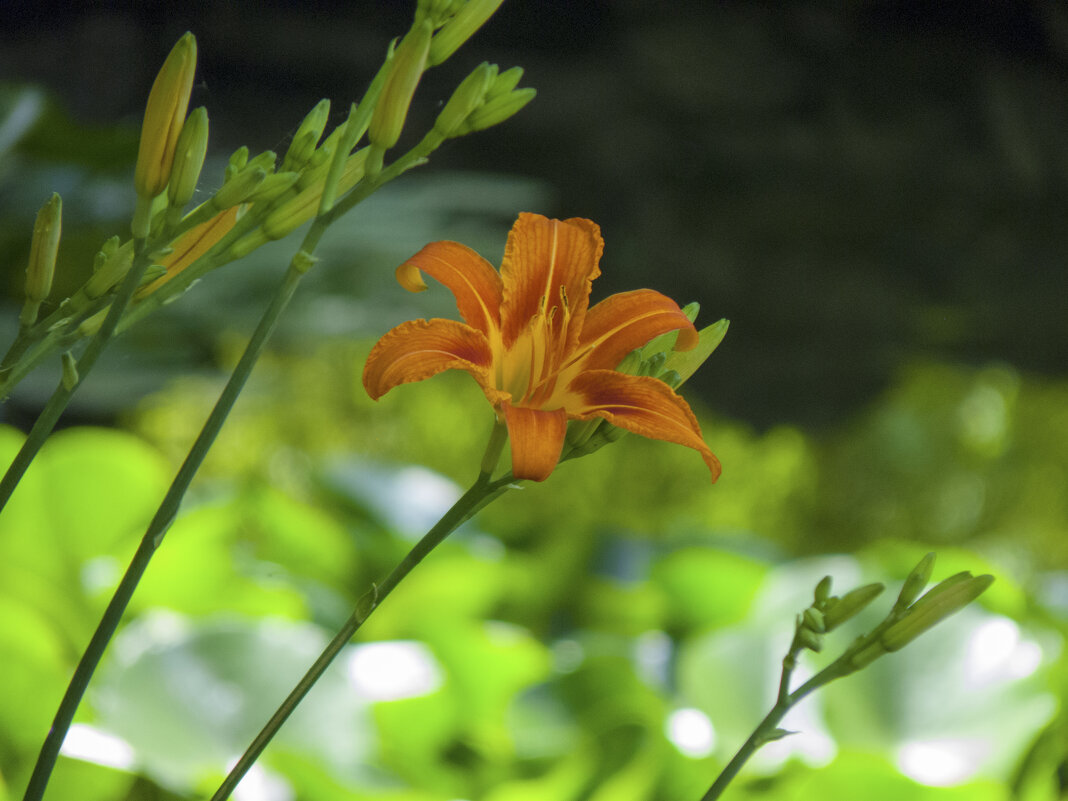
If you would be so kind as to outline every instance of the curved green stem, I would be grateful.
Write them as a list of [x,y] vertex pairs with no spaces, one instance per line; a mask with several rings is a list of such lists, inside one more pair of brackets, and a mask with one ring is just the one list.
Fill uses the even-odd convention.
[[772,708],[722,771],[701,801],[714,801],[719,798],[747,761],[760,747],[785,735],[777,726],[789,710],[807,695],[835,680],[856,671],[849,661],[857,649],[856,643],[840,657],[800,686],[792,693],[788,692],[789,678],[794,668],[797,654],[800,650],[795,639],[784,662],[777,700]]
[[[454,530],[490,501],[504,492],[513,480],[510,473],[495,481],[490,480],[491,468],[488,472],[484,467],[474,484],[416,544],[397,565],[381,584],[374,585],[359,601],[354,611],[270,719],[235,765],[210,800],[223,801],[229,797],[281,727],[344,647],[378,606],[421,561]],[[498,423],[491,437],[483,463],[491,461],[495,464],[505,440],[499,436],[501,427]]]
[[76,365],[78,377],[75,383],[71,385],[62,380],[38,417],[22,446],[0,482],[0,511],[4,508],[25,472],[48,437],[79,386],[94,366],[106,346],[113,336],[117,325],[130,302],[148,266],[148,259],[144,257],[145,241],[140,240],[135,243],[135,253],[132,265],[121,283],[107,314],[100,328],[89,343]]
[[303,274],[300,270],[290,267],[271,303],[263,315],[239,362],[146,531],[136,552],[78,665],[59,707],[51,728],[44,742],[24,797],[24,801],[39,801],[42,797],[59,752],[76,710],[92,676],[126,609],[136,587],[177,512],[183,497],[247,380],[281,314],[289,302]]

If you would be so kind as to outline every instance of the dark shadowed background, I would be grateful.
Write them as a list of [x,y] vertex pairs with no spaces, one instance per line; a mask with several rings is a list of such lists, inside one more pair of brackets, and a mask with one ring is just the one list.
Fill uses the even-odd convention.
[[[980,364],[1001,360],[1040,374],[1061,374],[1068,361],[1065,261],[1068,231],[1068,12],[1061,3],[729,2],[539,2],[508,0],[470,46],[426,78],[410,129],[421,130],[458,80],[481,59],[526,68],[524,83],[540,91],[535,102],[502,128],[450,143],[420,178],[459,169],[521,177],[538,187],[539,212],[595,219],[606,234],[605,274],[595,293],[650,285],[682,301],[699,300],[704,322],[729,316],[733,327],[721,350],[692,383],[712,408],[761,426],[781,421],[817,424],[839,419],[883,389],[901,362],[916,358]],[[323,96],[334,100],[334,119],[360,94],[390,38],[404,32],[411,9],[405,2],[64,4],[7,2],[0,15],[0,78],[37,83],[83,133],[80,157],[37,139],[22,161],[91,163],[92,169],[120,179],[130,168],[143,101],[156,69],[175,40],[188,28],[199,37],[200,65],[193,103],[207,105],[212,121],[212,155],[223,157],[240,144],[282,151],[303,114]],[[27,198],[15,167],[0,175],[8,276],[20,272],[31,212],[48,194]],[[493,246],[520,208],[499,205]],[[120,221],[130,200],[113,190],[109,215]],[[80,210],[74,196],[65,213],[73,226]],[[452,214],[462,216],[468,202],[457,196]],[[122,136],[107,136],[117,121],[127,126]]]

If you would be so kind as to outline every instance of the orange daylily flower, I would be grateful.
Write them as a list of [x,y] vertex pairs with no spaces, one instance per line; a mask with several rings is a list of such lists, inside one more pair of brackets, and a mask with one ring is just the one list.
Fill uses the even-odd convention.
[[686,402],[661,380],[615,372],[623,357],[663,333],[679,330],[677,350],[689,350],[698,343],[697,331],[675,302],[656,291],[645,289],[615,294],[589,308],[591,281],[598,276],[603,243],[597,224],[581,218],[559,221],[524,212],[510,231],[500,273],[476,252],[454,241],[432,242],[397,269],[398,282],[411,291],[426,289],[420,273],[431,275],[453,292],[464,323],[443,319],[409,321],[392,329],[374,345],[362,374],[365,388],[374,400],[400,384],[422,380],[448,369],[462,369],[473,376],[508,429],[515,478],[543,481],[551,474],[561,457],[568,421],[600,418],[635,434],[688,446],[702,454],[715,482],[721,466],[702,438],[696,418]]

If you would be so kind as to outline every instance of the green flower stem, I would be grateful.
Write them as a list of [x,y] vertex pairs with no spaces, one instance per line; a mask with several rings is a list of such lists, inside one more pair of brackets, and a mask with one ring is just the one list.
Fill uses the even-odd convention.
[[84,692],[126,609],[136,587],[175,516],[185,493],[226,419],[283,311],[293,295],[303,274],[301,270],[291,267],[259,323],[240,360],[151,522],[74,673],[40,753],[24,797],[24,801],[39,801],[42,797],[62,744]]
[[[851,663],[852,656],[858,650],[854,644],[843,655],[807,681],[792,693],[787,692],[790,675],[794,669],[797,649],[792,645],[784,664],[780,688],[776,703],[716,779],[701,801],[714,801],[719,798],[747,761],[758,749],[767,743],[779,739],[787,734],[778,728],[778,724],[790,709],[809,694],[831,682],[855,671]],[[870,639],[866,636],[863,641]]]
[[0,482],[0,511],[4,508],[25,472],[52,431],[77,389],[96,363],[100,355],[113,336],[117,325],[140,283],[149,262],[145,254],[145,240],[135,242],[135,253],[133,263],[122,281],[100,328],[91,340],[76,365],[78,377],[75,383],[69,384],[62,380],[38,417],[22,446]]
[[[513,479],[510,473],[495,481],[490,480],[491,471],[483,469],[474,484],[412,548],[381,584],[373,585],[370,591],[361,598],[352,614],[273,715],[229,773],[210,801],[223,801],[229,797],[281,727],[344,647],[378,606],[421,561],[454,530],[489,502],[507,490]],[[482,465],[490,461],[495,464],[505,441],[498,434],[501,427],[496,425]]]

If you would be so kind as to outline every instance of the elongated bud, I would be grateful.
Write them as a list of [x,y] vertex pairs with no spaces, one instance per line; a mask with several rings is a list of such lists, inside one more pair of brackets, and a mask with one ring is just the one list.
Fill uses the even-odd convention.
[[515,66],[505,71],[500,73],[495,79],[487,91],[485,100],[491,100],[508,93],[515,89],[524,72],[523,67]]
[[132,263],[134,252],[134,247],[132,239],[124,244],[112,253],[84,285],[84,291],[91,300],[103,295],[124,277]]
[[[135,188],[139,199],[139,210],[150,200],[162,192],[170,179],[177,142],[186,116],[196,66],[197,50],[195,37],[187,32],[178,42],[168,56],[154,82],[146,106],[134,179]],[[148,235],[146,213],[134,214],[134,236],[141,238]]]
[[828,575],[823,577],[817,585],[814,591],[814,603],[817,607],[822,608],[829,598],[832,584],[832,577]]
[[46,299],[51,290],[62,225],[62,200],[58,194],[54,193],[51,197],[41,208],[36,216],[31,243],[30,255],[27,267],[25,285],[26,300],[20,316],[20,323],[24,326],[32,325],[36,320],[40,303]]
[[76,361],[71,353],[68,351],[62,354],[61,359],[62,368],[61,379],[64,388],[68,391],[72,391],[78,384],[80,380]]
[[224,181],[228,181],[247,165],[249,154],[249,150],[247,146],[241,146],[230,156],[224,175]]
[[280,170],[285,171],[301,170],[314,152],[324,130],[329,117],[330,107],[330,101],[324,98],[308,113],[298,128],[284,157]]
[[382,150],[392,148],[399,138],[413,96],[421,76],[427,65],[427,58],[431,42],[432,26],[428,19],[424,19],[408,32],[392,56],[390,69],[372,117],[368,132],[371,143]]
[[204,163],[208,140],[208,116],[205,107],[199,107],[190,114],[181,131],[176,148],[171,178],[167,186],[168,197],[171,207],[178,209],[184,208],[192,198]]
[[823,641],[821,635],[806,627],[800,627],[797,632],[798,640],[802,646],[817,653],[822,650]]
[[429,64],[433,66],[440,64],[450,56],[465,42],[488,20],[504,0],[468,0],[450,20],[444,24],[434,37],[430,47]]
[[135,298],[140,299],[152,293],[170,281],[202,257],[224,237],[228,234],[235,224],[238,216],[238,207],[231,207],[203,223],[192,228],[174,242],[168,254],[158,260],[164,270],[162,274],[154,276],[136,291]]
[[913,603],[927,585],[930,579],[936,555],[931,551],[919,562],[906,579],[893,608],[894,613],[903,611]]
[[293,190],[302,173],[296,172],[278,172],[267,176],[252,193],[247,196],[246,201],[257,204],[257,208],[266,208],[268,204],[272,203]]
[[[220,211],[230,208],[246,201],[263,186],[268,176],[266,170],[259,168],[249,168],[241,171],[223,184],[210,201],[213,208]],[[292,173],[294,182],[297,173]],[[287,184],[286,188],[292,184]]]
[[832,598],[828,600],[823,611],[825,630],[829,632],[856,615],[869,605],[884,589],[884,585],[880,583],[873,583],[853,590],[836,599]]
[[805,609],[802,618],[802,624],[807,628],[818,634],[823,634],[826,630],[826,625],[824,616],[820,611],[812,607]]
[[482,104],[489,88],[497,76],[497,66],[483,62],[461,82],[435,120],[434,129],[444,138],[450,138],[460,127],[472,112]]
[[536,96],[536,90],[532,88],[514,90],[487,101],[470,115],[455,135],[468,134],[500,124],[516,114]]
[[[321,184],[307,187],[269,212],[261,225],[262,233],[269,239],[280,239],[316,215],[323,188]],[[358,182],[363,174],[368,148],[364,148],[348,158],[345,168],[338,182],[338,194],[346,192]]]
[[994,579],[991,575],[973,576],[969,573],[960,573],[937,585],[910,607],[904,618],[889,626],[880,639],[887,651],[895,651],[906,645],[918,636],[973,601],[987,589]]

